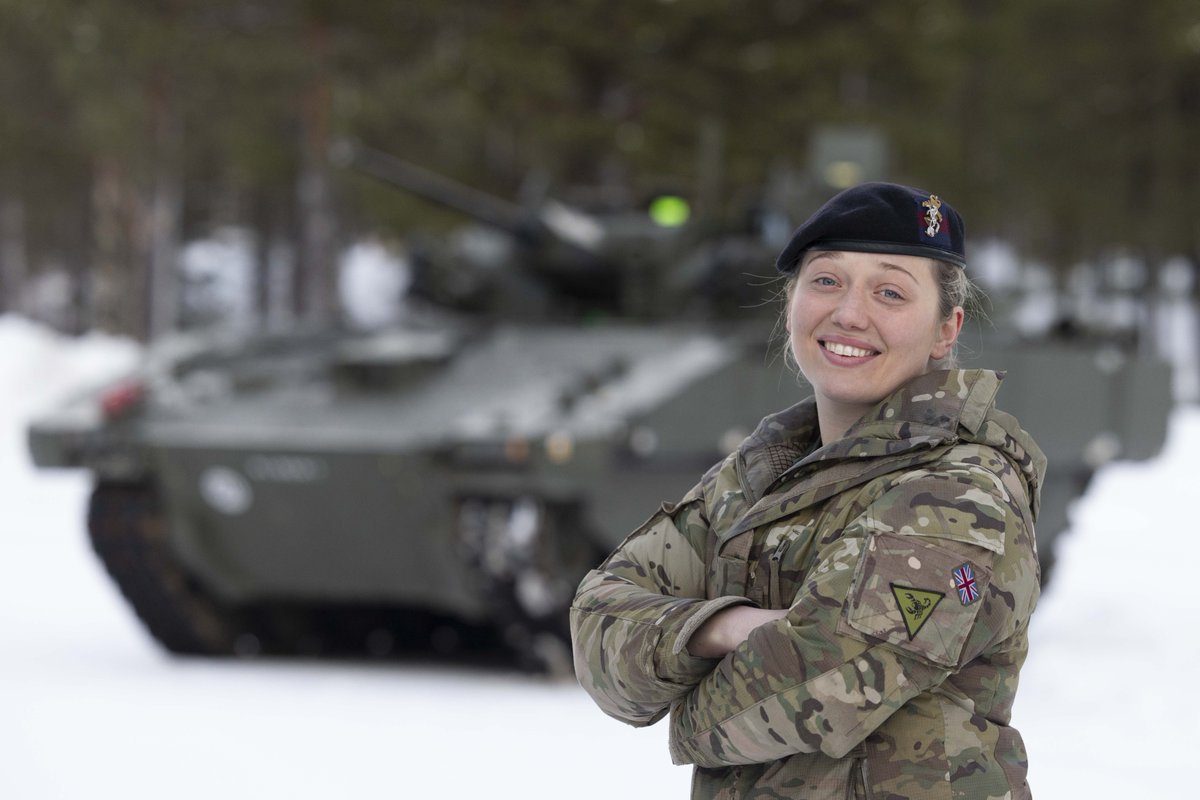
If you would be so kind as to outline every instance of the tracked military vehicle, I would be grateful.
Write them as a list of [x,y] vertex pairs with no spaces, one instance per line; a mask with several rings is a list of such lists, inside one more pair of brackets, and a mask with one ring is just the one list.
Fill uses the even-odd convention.
[[[402,323],[385,331],[292,333],[281,337],[210,333],[182,336],[153,346],[137,373],[37,419],[28,432],[35,463],[43,467],[84,467],[96,475],[87,526],[97,553],[151,634],[171,652],[195,654],[394,652],[415,643],[442,651],[500,642],[540,669],[565,665],[565,609],[581,576],[661,502],[681,495],[712,463],[736,446],[763,415],[797,401],[807,390],[769,350],[774,308],[729,315],[720,295],[731,271],[770,276],[774,247],[730,234],[719,241],[637,223],[594,220],[568,209],[526,211],[361,149],[341,156],[360,170],[463,212],[505,238],[507,262],[430,258],[420,284],[431,305],[414,304]],[[1089,345],[996,343],[983,335],[976,362],[1011,371],[999,399],[1027,425],[1051,458],[1038,541],[1048,567],[1054,534],[1067,526],[1067,508],[1096,468],[1111,457],[1149,457],[1162,443],[1168,399],[1164,369]],[[647,320],[649,309],[686,308],[670,322]],[[1067,394],[1093,398],[1083,407],[1062,401]]]

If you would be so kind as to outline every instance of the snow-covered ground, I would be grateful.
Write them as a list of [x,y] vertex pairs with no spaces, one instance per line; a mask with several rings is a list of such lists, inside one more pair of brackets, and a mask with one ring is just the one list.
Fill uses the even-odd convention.
[[[0,317],[0,688],[0,796],[3,800],[187,798],[471,798],[501,796],[533,798],[687,797],[690,770],[669,765],[664,725],[636,731],[609,719],[570,681],[548,682],[510,673],[422,664],[180,660],[165,656],[142,632],[88,547],[82,527],[87,478],[82,474],[33,472],[25,455],[23,420],[76,384],[90,382],[135,357],[130,345],[97,336],[71,342],[17,319]],[[1197,468],[1190,455],[1200,451],[1200,409],[1185,406],[1172,416],[1168,447],[1154,462],[1111,465],[1098,476],[1078,508],[1055,578],[1038,611],[1014,722],[1023,731],[1031,756],[1031,782],[1037,798],[1186,797],[1191,728],[1200,716],[1200,699],[1190,683],[1200,659],[1200,645],[1186,627],[1200,617],[1200,596],[1187,577],[1200,557],[1200,522],[1183,501],[1196,491]]]

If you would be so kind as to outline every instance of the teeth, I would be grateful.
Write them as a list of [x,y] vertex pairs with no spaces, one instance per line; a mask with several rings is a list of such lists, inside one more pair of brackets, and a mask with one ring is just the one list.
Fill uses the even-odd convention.
[[825,346],[829,351],[842,356],[859,357],[863,357],[871,355],[872,351],[862,349],[838,343],[830,342],[826,342]]

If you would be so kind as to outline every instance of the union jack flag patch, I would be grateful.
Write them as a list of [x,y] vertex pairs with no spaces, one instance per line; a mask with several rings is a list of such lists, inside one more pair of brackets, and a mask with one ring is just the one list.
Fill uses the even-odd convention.
[[979,593],[972,567],[968,562],[953,571],[954,584],[959,594],[960,600],[963,605],[968,605],[978,599]]

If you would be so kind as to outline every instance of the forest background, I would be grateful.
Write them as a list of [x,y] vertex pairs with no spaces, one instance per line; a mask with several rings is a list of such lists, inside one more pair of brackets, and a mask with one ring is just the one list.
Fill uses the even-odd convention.
[[533,175],[550,176],[552,193],[635,207],[663,190],[687,197],[707,217],[734,226],[746,202],[779,175],[804,173],[813,136],[826,125],[879,131],[887,142],[890,178],[938,188],[968,218],[975,241],[996,239],[1045,264],[1062,284],[1077,265],[1120,258],[1138,265],[1134,289],[1158,291],[1157,272],[1168,260],[1187,265],[1190,293],[1200,287],[1200,147],[1200,2],[1163,0],[1133,4],[1114,0],[945,0],[880,4],[859,0],[572,0],[420,0],[344,3],[321,0],[47,0],[37,3],[0,0],[0,311],[39,315],[32,287],[52,276],[68,299],[48,321],[69,332],[99,329],[146,340],[180,326],[179,253],[183,244],[229,225],[251,232],[256,256],[255,306],[264,311],[274,303],[268,265],[283,252],[288,267],[284,302],[292,320],[330,322],[338,313],[331,286],[338,251],[364,236],[446,230],[462,219],[338,168],[328,157],[331,145],[343,139],[365,143],[502,197],[519,198]]

